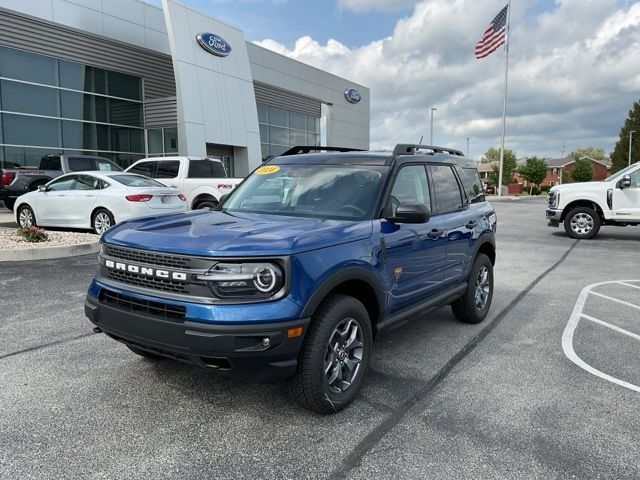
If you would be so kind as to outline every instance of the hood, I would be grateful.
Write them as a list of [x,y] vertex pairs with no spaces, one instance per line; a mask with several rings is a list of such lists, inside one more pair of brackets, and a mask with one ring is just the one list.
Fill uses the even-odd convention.
[[238,256],[287,255],[341,244],[367,238],[372,235],[372,221],[348,221],[266,215],[232,214],[215,211],[195,211],[189,213],[140,218],[118,224],[103,235],[102,240],[107,243],[134,248],[191,255],[212,256]]
[[554,186],[549,190],[555,192],[571,191],[590,190],[596,188],[602,188],[603,182],[601,181],[592,181],[590,182],[586,182],[570,183],[559,185]]

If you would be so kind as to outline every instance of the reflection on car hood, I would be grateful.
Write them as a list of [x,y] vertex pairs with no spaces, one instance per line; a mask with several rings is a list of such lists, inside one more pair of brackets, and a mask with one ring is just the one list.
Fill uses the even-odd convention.
[[226,213],[215,211],[196,211],[183,214],[141,218],[121,223],[104,234],[103,239],[107,243],[141,249],[202,256],[286,255],[345,243],[370,237],[372,230],[372,221],[350,221],[292,217],[285,216]]

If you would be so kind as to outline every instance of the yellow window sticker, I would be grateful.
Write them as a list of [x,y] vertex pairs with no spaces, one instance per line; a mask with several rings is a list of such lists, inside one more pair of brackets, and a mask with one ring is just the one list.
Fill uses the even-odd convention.
[[258,168],[254,173],[258,175],[267,175],[275,173],[279,171],[280,167],[276,165],[266,165]]

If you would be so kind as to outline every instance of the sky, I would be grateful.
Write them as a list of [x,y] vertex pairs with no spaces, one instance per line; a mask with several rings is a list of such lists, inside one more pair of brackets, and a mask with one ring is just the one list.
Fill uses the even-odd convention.
[[[500,145],[505,55],[502,48],[481,61],[474,58],[474,46],[492,19],[505,4],[505,0],[182,0],[198,9],[242,28],[249,41],[369,87],[371,107],[371,148],[392,148],[395,144],[429,138],[429,108],[434,105],[434,143],[464,150],[469,136],[471,157],[478,158],[490,147]],[[508,107],[505,147],[514,150],[519,157],[530,156],[558,157],[579,147],[594,146],[612,152],[623,123],[634,101],[640,101],[640,0],[514,0],[512,9]]]

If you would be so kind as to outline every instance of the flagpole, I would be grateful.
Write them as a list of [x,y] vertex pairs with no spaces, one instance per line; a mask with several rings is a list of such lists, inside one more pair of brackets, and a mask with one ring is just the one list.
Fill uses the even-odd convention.
[[504,90],[503,115],[502,120],[501,145],[500,154],[498,190],[498,196],[502,196],[502,185],[504,165],[504,145],[506,121],[507,101],[508,79],[509,52],[510,30],[511,0],[508,3],[505,49],[506,56],[505,61]]

